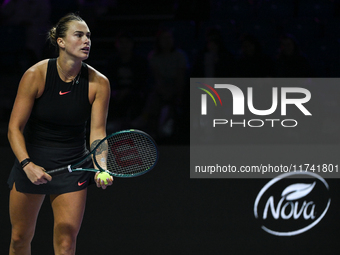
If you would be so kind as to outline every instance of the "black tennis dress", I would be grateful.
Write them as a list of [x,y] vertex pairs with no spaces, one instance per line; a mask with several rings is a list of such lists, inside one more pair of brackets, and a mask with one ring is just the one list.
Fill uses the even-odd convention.
[[[82,64],[81,71],[75,79],[75,82],[66,83],[60,79],[57,69],[57,59],[49,59],[44,92],[40,98],[36,99],[29,119],[24,130],[24,135],[29,158],[36,164],[43,167],[47,170],[54,169],[78,162],[80,158],[89,153],[86,147],[86,123],[90,116],[91,112],[91,106],[88,95],[89,88],[88,73],[88,66],[84,63]],[[26,174],[21,167],[17,159],[16,159],[8,180],[9,187],[12,188],[14,183],[19,192],[38,194],[58,194],[76,191],[86,188],[90,184],[94,183],[94,172],[73,172],[53,177],[51,182],[39,185],[35,185],[28,179]],[[92,167],[91,160],[84,163],[81,167]]]

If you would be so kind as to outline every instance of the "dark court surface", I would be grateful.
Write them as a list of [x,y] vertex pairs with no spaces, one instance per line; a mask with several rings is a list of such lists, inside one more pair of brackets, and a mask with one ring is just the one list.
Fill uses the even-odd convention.
[[[327,213],[320,223],[308,232],[292,237],[277,237],[264,232],[254,217],[253,208],[257,193],[269,181],[261,179],[189,179],[189,147],[184,145],[180,146],[173,145],[169,146],[160,146],[160,159],[156,168],[147,174],[137,178],[125,179],[116,178],[113,186],[105,190],[100,190],[93,186],[88,189],[88,200],[85,214],[77,245],[77,254],[189,254],[337,254],[340,224],[338,215],[340,210],[338,199],[340,192],[339,179],[327,180],[331,188],[330,193],[332,203]],[[1,254],[7,254],[10,237],[10,226],[8,212],[8,199],[9,191],[6,184],[6,179],[14,158],[9,146],[0,147],[3,176],[0,184],[1,204],[1,231],[0,248]],[[52,237],[53,222],[49,199],[46,198],[39,216],[36,230],[36,234],[32,243],[32,254],[53,254]]]

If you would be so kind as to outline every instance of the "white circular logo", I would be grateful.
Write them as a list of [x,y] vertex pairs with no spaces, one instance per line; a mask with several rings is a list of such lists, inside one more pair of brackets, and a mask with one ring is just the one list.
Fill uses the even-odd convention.
[[254,216],[261,222],[263,230],[271,234],[278,236],[291,236],[303,233],[311,229],[320,222],[327,212],[331,202],[329,195],[329,187],[326,181],[317,174],[308,172],[292,172],[283,174],[269,181],[261,190],[258,194],[254,204]]

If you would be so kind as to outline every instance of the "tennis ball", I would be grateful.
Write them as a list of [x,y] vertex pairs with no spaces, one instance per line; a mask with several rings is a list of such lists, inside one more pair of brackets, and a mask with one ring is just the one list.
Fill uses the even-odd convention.
[[106,186],[108,183],[106,179],[110,179],[110,175],[106,172],[100,172],[97,177],[99,179],[105,182],[104,183]]

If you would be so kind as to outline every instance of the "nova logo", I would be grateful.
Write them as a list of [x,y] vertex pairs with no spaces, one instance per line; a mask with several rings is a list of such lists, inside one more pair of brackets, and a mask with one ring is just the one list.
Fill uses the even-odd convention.
[[[301,234],[311,229],[320,222],[327,212],[331,201],[329,197],[329,187],[326,181],[318,175],[314,173],[304,172],[293,172],[283,174],[273,179],[266,184],[257,195],[254,206],[254,215],[262,224],[262,229],[270,234],[278,236],[291,236]],[[291,179],[292,176],[306,177],[303,179]]]
[[[296,106],[304,115],[312,115],[305,107],[303,104],[307,103],[311,99],[311,95],[310,91],[304,88],[292,87],[281,87],[281,115],[287,115],[287,105],[291,104]],[[216,94],[222,106],[222,103],[219,95],[214,88],[219,89],[226,89],[231,92],[233,100],[233,115],[245,115],[245,97],[241,89],[234,85],[228,84],[215,84],[213,88],[207,84],[203,84]],[[269,115],[275,112],[278,106],[278,88],[273,86],[272,91],[272,104],[270,108],[263,110],[255,109],[253,102],[253,88],[248,86],[247,91],[247,105],[250,112],[256,115],[262,116]],[[206,94],[202,94],[201,99],[201,115],[207,115],[207,98]],[[300,94],[303,96],[300,98],[288,98],[289,93]],[[212,94],[206,89],[199,88],[209,94],[214,101],[215,105],[217,105],[216,101]]]

